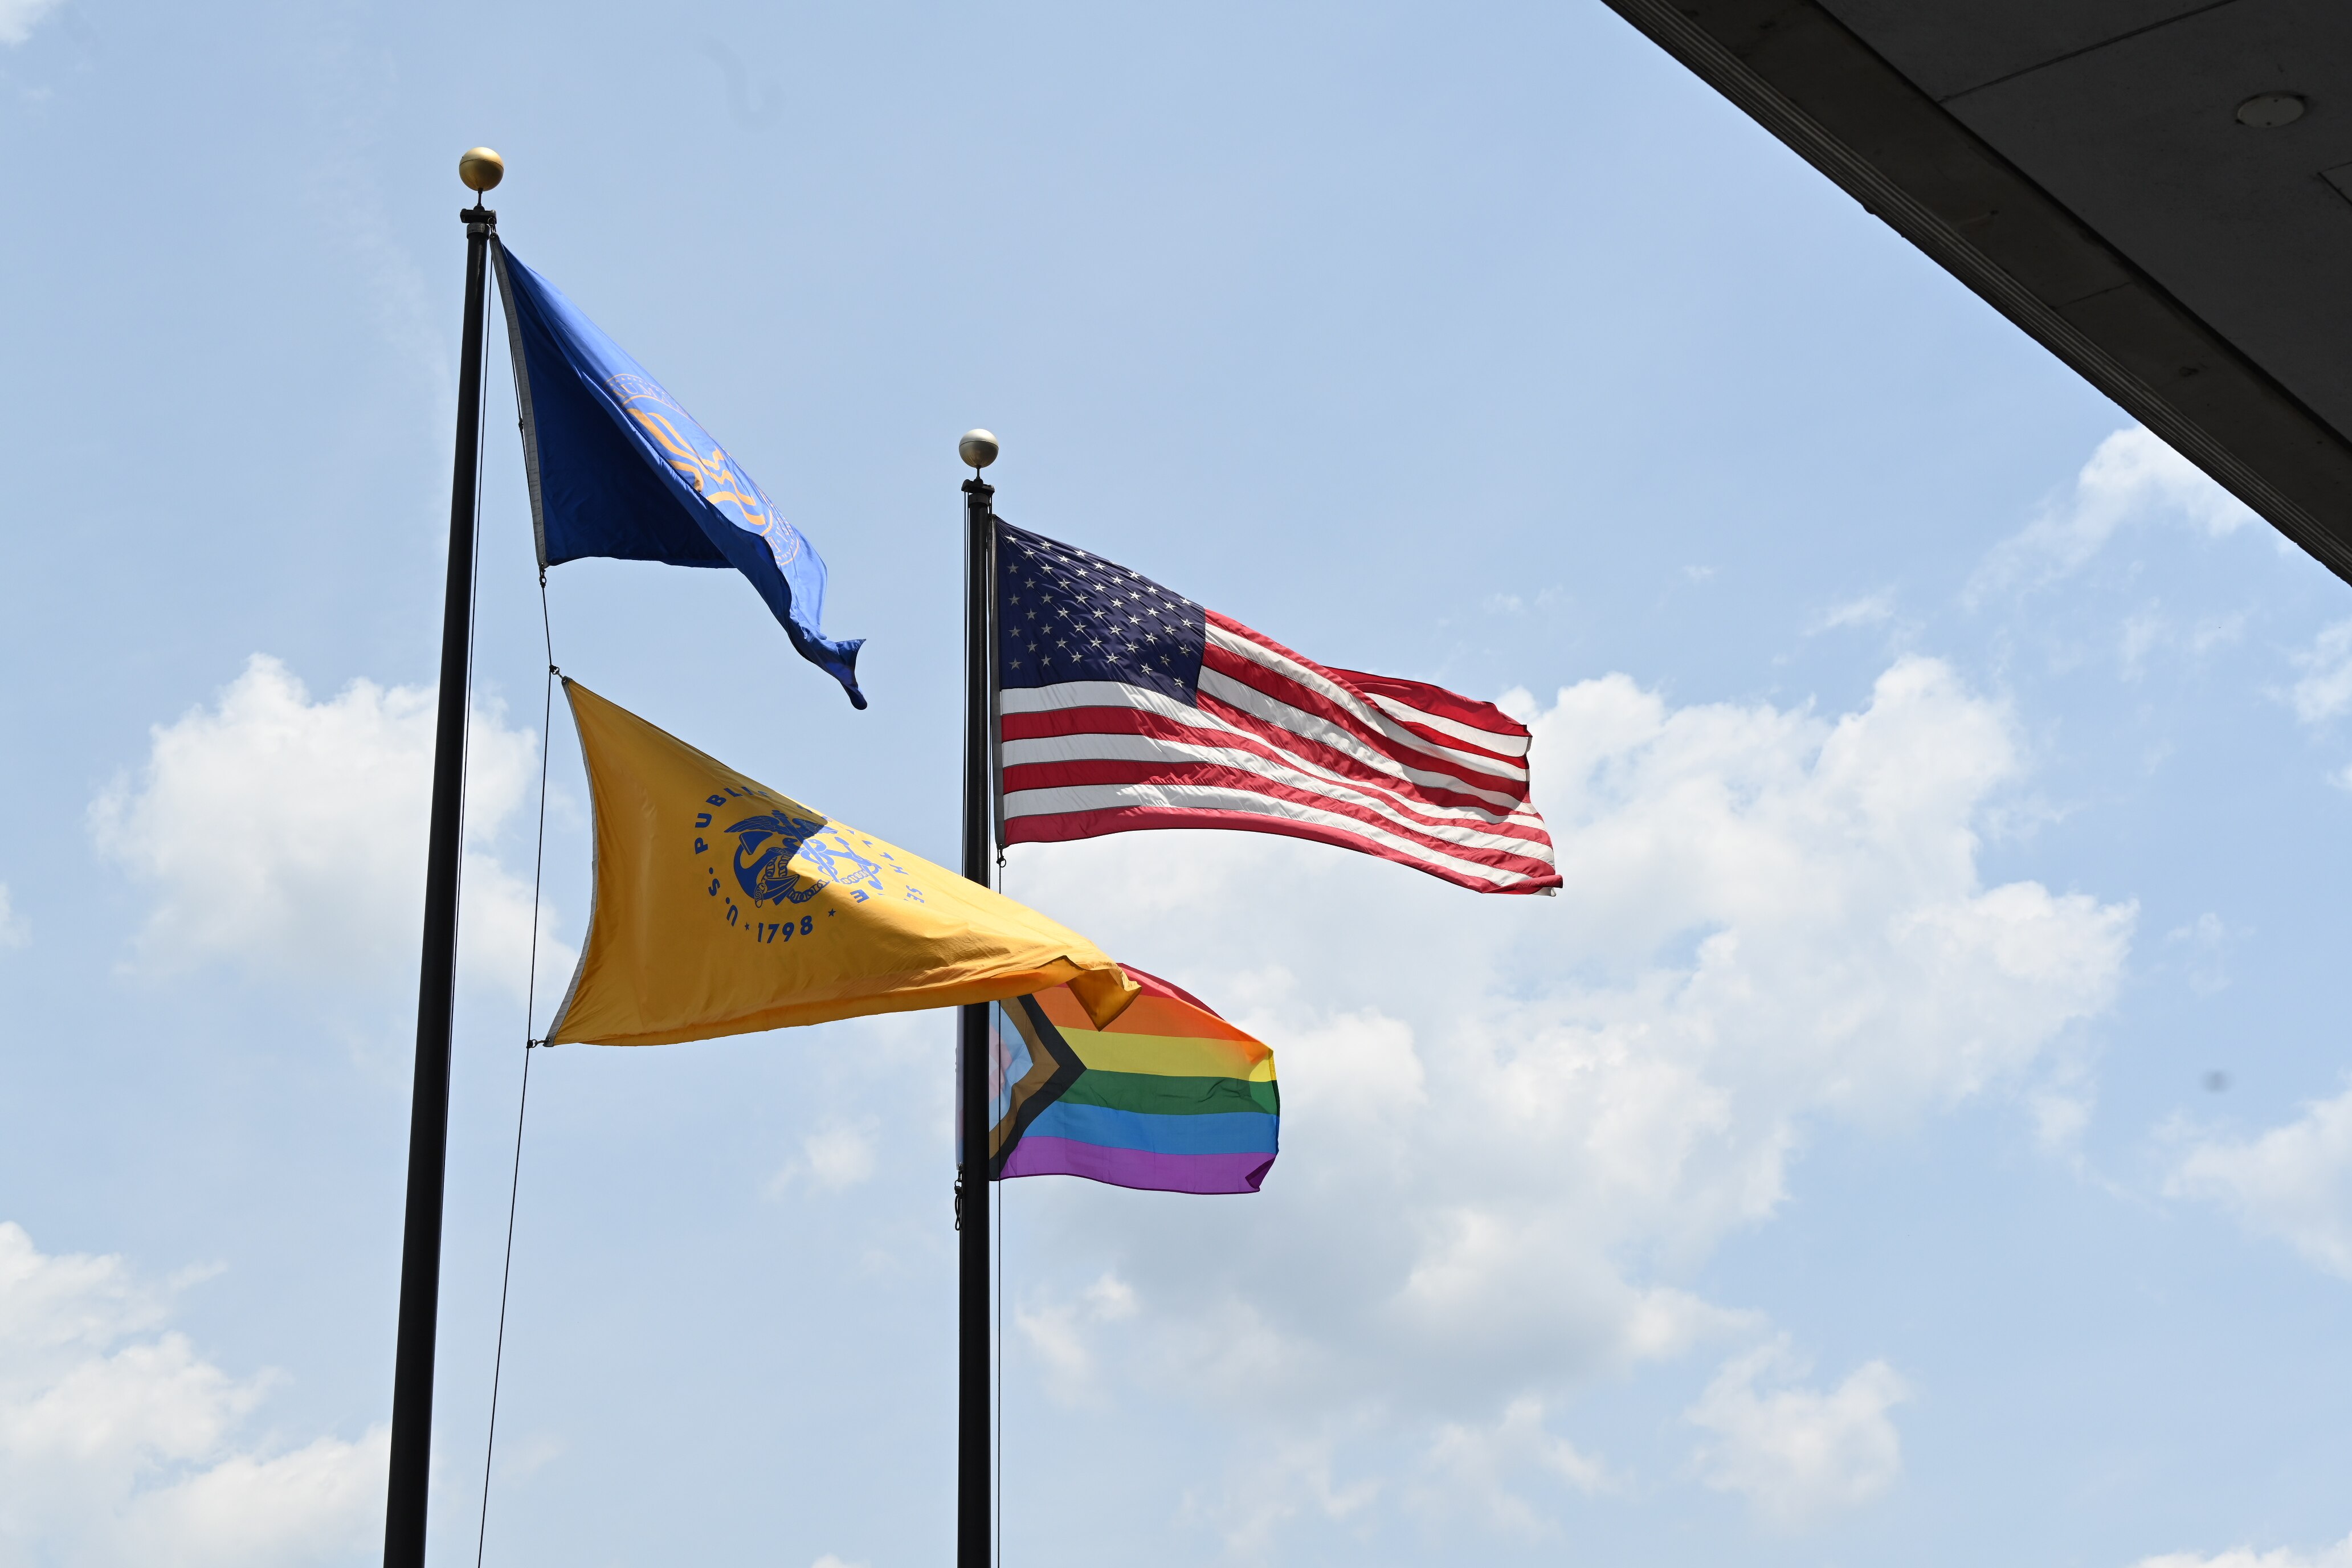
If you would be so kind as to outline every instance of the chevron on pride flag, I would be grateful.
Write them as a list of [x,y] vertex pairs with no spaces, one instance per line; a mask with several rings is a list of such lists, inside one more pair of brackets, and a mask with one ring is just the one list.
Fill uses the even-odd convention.
[[1067,986],[1001,1002],[992,1011],[993,1068],[990,1173],[992,1179],[1066,1173],[1126,1187],[1196,1194],[1258,1192],[1278,1148],[1279,1099],[1272,1051],[1188,993],[1129,965],[1119,966],[1140,993],[1114,1021],[1098,1025]]

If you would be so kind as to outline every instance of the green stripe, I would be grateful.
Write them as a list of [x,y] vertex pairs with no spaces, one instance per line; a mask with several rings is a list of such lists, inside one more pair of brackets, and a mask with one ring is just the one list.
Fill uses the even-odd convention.
[[1088,1069],[1059,1099],[1066,1103],[1093,1105],[1145,1115],[1185,1115],[1251,1112],[1279,1115],[1279,1092],[1276,1082],[1206,1077],[1177,1077]]

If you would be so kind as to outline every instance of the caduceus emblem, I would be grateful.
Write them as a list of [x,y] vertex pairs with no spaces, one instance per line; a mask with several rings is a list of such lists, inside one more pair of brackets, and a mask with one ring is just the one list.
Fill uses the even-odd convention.
[[803,853],[809,862],[822,868],[828,878],[847,884],[865,884],[878,891],[882,887],[880,864],[857,853],[836,833],[832,842],[813,839],[805,844]]
[[740,885],[755,906],[772,900],[797,904],[808,901],[827,885],[824,878],[803,879],[791,869],[791,862],[813,835],[824,829],[826,823],[778,812],[746,817],[725,829],[739,837],[733,858],[733,872]]
[[801,552],[802,537],[792,524],[779,516],[761,488],[723,451],[705,429],[656,383],[646,376],[618,372],[606,378],[606,390],[674,468],[698,495],[742,529],[764,538],[779,568],[789,565]]

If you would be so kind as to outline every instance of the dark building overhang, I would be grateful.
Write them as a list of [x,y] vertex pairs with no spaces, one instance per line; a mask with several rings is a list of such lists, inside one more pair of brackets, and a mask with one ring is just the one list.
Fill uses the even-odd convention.
[[1606,0],[1612,7],[2338,575],[2352,582],[2352,5],[2322,0]]

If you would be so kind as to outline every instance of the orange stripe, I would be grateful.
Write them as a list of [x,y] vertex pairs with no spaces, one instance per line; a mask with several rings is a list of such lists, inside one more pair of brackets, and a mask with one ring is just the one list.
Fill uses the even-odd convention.
[[[1163,1037],[1191,1037],[1257,1043],[1254,1037],[1213,1014],[1188,1005],[1177,1000],[1147,993],[1138,996],[1110,1026],[1108,1033],[1129,1033]],[[1075,997],[1064,987],[1043,994],[1037,998],[1052,1023],[1065,1030],[1093,1030],[1093,1025]]]

